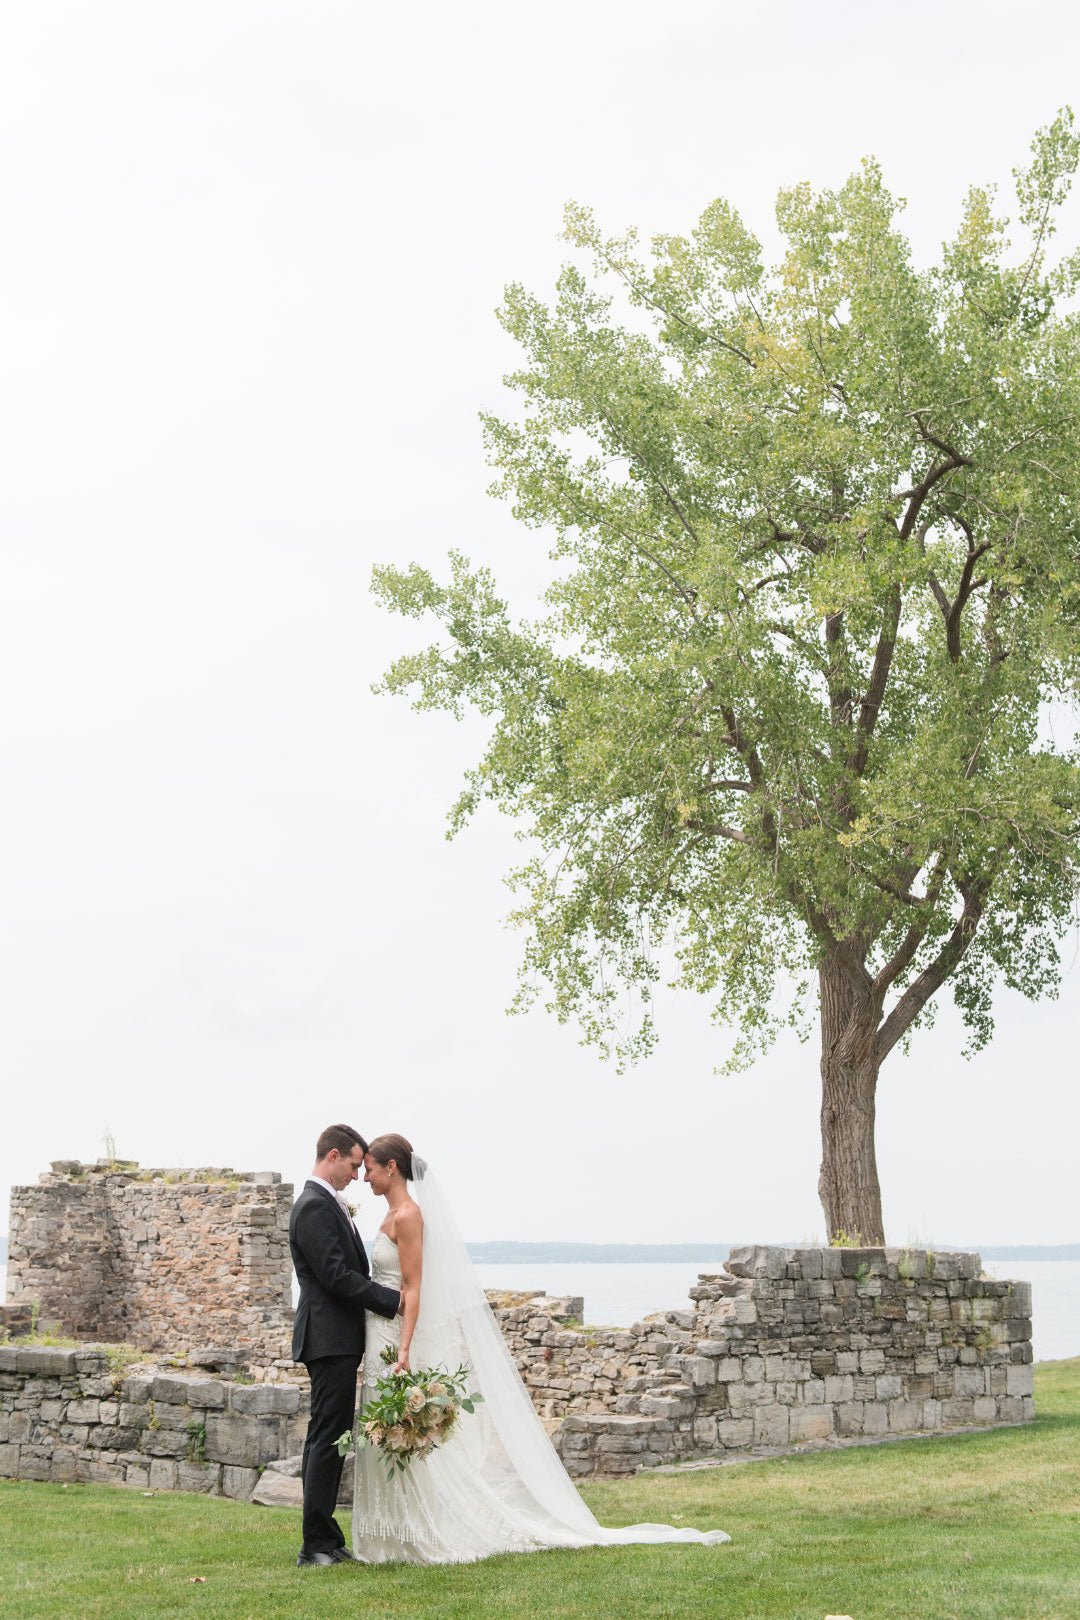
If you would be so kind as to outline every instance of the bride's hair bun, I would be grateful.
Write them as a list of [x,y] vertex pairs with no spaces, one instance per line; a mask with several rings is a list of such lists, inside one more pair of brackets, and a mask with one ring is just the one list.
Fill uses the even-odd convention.
[[397,1168],[406,1180],[413,1180],[412,1145],[404,1137],[396,1133],[387,1133],[377,1137],[369,1145],[367,1151],[383,1168],[392,1160],[396,1163]]

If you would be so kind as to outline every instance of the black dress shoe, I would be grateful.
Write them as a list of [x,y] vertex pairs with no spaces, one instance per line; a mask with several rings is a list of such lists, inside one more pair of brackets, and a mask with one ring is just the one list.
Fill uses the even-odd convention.
[[334,1550],[329,1556],[334,1563],[359,1562],[347,1547],[342,1547]]
[[307,1553],[302,1551],[297,1558],[297,1566],[330,1566],[339,1561],[334,1555],[324,1552]]

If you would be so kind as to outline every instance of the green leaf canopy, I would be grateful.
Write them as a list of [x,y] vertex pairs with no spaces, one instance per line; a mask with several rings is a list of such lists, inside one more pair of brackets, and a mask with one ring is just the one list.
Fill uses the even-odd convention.
[[565,234],[576,250],[550,305],[511,285],[500,318],[525,357],[508,382],[522,402],[514,419],[484,418],[489,453],[518,521],[556,536],[546,616],[537,624],[514,624],[489,575],[454,555],[448,584],[417,567],[376,569],[375,590],[391,609],[441,620],[442,642],[396,662],[382,684],[426,708],[474,706],[493,720],[490,742],[452,816],[455,828],[484,797],[518,819],[535,855],[514,875],[526,937],[523,995],[546,982],[553,1011],[626,1060],[650,1044],[649,1002],[664,945],[674,946],[679,983],[712,997],[718,1019],[742,1030],[734,1059],[750,1058],[803,1003],[788,992],[828,967],[845,986],[873,1070],[949,979],[976,1046],[989,1038],[994,978],[1034,997],[1057,985],[1059,938],[1076,897],[1080,769],[1071,734],[1054,741],[1047,706],[1074,698],[1080,661],[1080,329],[1073,306],[1080,256],[1051,265],[1051,238],[1079,153],[1067,110],[1035,139],[1031,164],[1015,175],[1022,248],[1012,253],[989,190],[971,190],[957,235],[930,269],[916,267],[876,163],[867,161],[838,191],[782,190],[776,212],[785,252],[772,268],[728,202],[711,204],[690,237],[658,237],[644,260],[633,235],[607,240],[585,208],[568,207]]

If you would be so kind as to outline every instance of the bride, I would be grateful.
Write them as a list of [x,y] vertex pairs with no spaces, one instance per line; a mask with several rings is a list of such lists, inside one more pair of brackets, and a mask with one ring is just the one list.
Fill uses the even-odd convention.
[[372,1141],[364,1159],[365,1181],[389,1206],[372,1250],[372,1280],[402,1290],[403,1315],[392,1322],[368,1312],[362,1402],[371,1400],[384,1365],[379,1353],[389,1344],[396,1349],[395,1373],[417,1368],[466,1366],[484,1399],[471,1417],[462,1416],[448,1442],[388,1480],[385,1461],[374,1445],[356,1450],[352,1556],[367,1563],[401,1560],[417,1563],[467,1562],[499,1553],[557,1547],[667,1542],[716,1544],[731,1539],[722,1531],[707,1532],[650,1524],[608,1530],[597,1523],[566,1473],[529,1396],[492,1313],[442,1190],[426,1165],[403,1136],[388,1133]]

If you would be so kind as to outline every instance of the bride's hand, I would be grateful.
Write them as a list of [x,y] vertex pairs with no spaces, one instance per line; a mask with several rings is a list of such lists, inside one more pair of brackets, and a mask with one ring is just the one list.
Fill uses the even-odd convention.
[[408,1350],[399,1353],[398,1359],[393,1368],[393,1372],[395,1375],[411,1371],[409,1356]]

